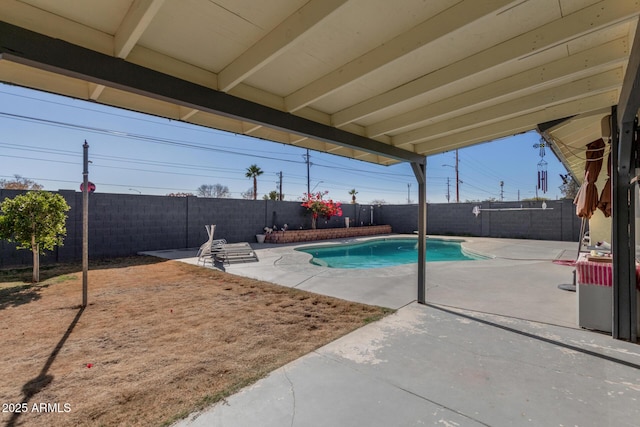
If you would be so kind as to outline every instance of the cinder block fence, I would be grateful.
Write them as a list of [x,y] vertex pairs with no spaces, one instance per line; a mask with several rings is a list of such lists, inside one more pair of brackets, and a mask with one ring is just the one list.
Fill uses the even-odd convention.
[[[316,238],[343,238],[347,229],[353,235],[370,235],[368,230],[374,230],[376,234],[395,233],[411,233],[418,228],[418,205],[373,205],[343,204],[343,217],[335,217],[328,221],[318,219],[318,230],[300,231],[311,229],[311,217],[299,202],[135,195],[92,193],[89,200],[89,256],[95,258],[132,255],[142,251],[199,247],[207,238],[205,224],[216,224],[215,238],[224,238],[230,242],[256,242],[255,234],[264,234],[264,227],[282,228],[287,223],[288,230],[284,234],[293,236],[310,232],[316,233]],[[548,209],[539,211],[540,202],[485,202],[476,204],[482,209],[494,209],[481,212],[477,217],[471,213],[475,203],[429,204],[427,208],[427,233],[437,235],[477,236],[548,240],[577,241],[580,225],[571,200],[547,201]],[[72,208],[68,213],[67,232],[64,245],[42,258],[42,263],[80,261],[82,253],[82,193],[74,191],[62,190],[58,191]],[[16,250],[15,245],[0,240],[0,267],[31,265],[31,253],[26,250]],[[23,192],[14,190],[0,190],[0,200],[14,197]],[[345,228],[345,217],[349,217],[350,229]],[[523,208],[520,210],[499,210],[502,208]],[[384,227],[368,228],[371,224]],[[279,238],[277,232],[271,239]]]

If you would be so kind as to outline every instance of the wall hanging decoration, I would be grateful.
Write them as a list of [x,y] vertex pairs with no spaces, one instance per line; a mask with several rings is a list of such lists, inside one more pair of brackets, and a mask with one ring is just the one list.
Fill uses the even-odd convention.
[[537,165],[537,189],[543,191],[541,192],[546,193],[548,189],[548,184],[547,167],[548,163],[544,160],[545,154],[546,141],[542,138],[538,144],[534,144],[534,148],[539,148],[539,155],[541,160]]

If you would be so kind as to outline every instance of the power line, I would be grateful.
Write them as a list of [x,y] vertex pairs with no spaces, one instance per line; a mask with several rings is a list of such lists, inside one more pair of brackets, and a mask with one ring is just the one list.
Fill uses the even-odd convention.
[[45,119],[8,113],[4,112],[0,112],[0,116],[16,120],[42,124],[51,126],[85,131],[115,137],[132,139],[152,143],[175,146],[186,148],[216,152],[228,154],[237,155],[294,163],[301,163],[300,161],[284,159],[277,157],[249,154],[231,150],[218,148],[179,140],[151,136],[107,129],[64,122]]
[[[96,162],[96,160],[109,160],[114,157],[117,161],[124,163],[163,166],[193,170],[193,169],[204,170],[236,171],[235,169],[225,168],[217,168],[202,166],[198,166],[187,164],[167,164],[167,162],[162,162],[142,160],[132,160],[116,156],[92,155],[93,167],[121,170],[125,170],[182,176],[188,176],[210,178],[225,180],[245,181],[245,178],[238,178],[227,176],[221,176],[197,174],[135,168],[120,166],[105,165]],[[0,154],[0,157],[12,158],[55,163],[60,164],[79,165],[78,162],[23,156],[17,156],[4,154]],[[39,148],[31,151],[75,157],[79,157],[79,154],[63,150],[59,150],[41,149]],[[360,186],[358,188],[372,190],[386,194],[396,194],[395,190],[385,190],[378,187],[366,186]],[[351,188],[343,183],[329,180],[324,180],[325,183],[339,185],[341,189],[345,189]],[[296,175],[287,175],[293,177],[295,182]],[[30,151],[32,150],[23,148],[21,150]],[[5,146],[10,144],[0,143]],[[299,178],[304,178],[298,175]]]
[[[249,141],[255,140],[256,138],[206,127],[194,123],[190,123],[166,119],[170,123],[165,123],[161,121],[142,118],[136,115],[147,116],[143,113],[131,112],[137,116],[129,116],[101,110],[89,108],[83,106],[73,105],[17,94],[4,91],[0,91],[0,93],[33,101],[55,105],[59,105],[67,108],[76,109],[88,112],[116,117],[134,121],[149,123],[155,126],[164,126],[177,129],[181,129],[208,134],[217,134],[223,136],[232,136]],[[274,150],[258,150],[251,148],[246,151],[257,152],[272,153]],[[281,153],[281,155],[290,156],[298,156],[294,153]],[[83,103],[89,103],[85,101],[78,100]]]
[[[236,151],[208,146],[204,146],[179,140],[155,137],[127,132],[82,125],[66,122],[51,120],[30,116],[21,115],[4,112],[0,112],[0,116],[10,119],[38,123],[51,126],[69,128],[76,130],[83,130],[111,136],[142,140],[146,142],[150,142],[174,145],[185,146],[189,148],[209,150],[239,155],[244,155],[272,160],[300,163],[293,160],[286,160],[279,157],[265,156],[259,156],[255,155],[257,150],[253,149],[246,149],[252,152],[247,154]],[[215,131],[215,129],[199,129],[197,125],[187,124],[188,127],[171,125],[166,123],[135,117],[130,117],[118,114],[72,105],[15,94],[0,91],[2,93],[17,97],[81,110],[133,120],[151,123],[155,125],[169,126],[177,128],[181,128],[203,132]],[[344,170],[352,173],[356,171],[369,174],[395,176],[405,179],[413,175],[389,172],[375,171],[353,168],[343,167],[339,166],[337,167],[318,164],[321,167]],[[228,133],[221,131],[217,132],[246,138],[248,140],[256,138],[242,135]],[[283,153],[282,155],[296,156],[296,154],[288,153]],[[325,159],[324,162],[338,164]],[[190,129],[191,125],[196,129]]]
[[[204,144],[182,139],[173,139],[117,130],[96,126],[88,126],[65,121],[58,121],[35,117],[29,114],[23,115],[0,112],[0,117],[9,120],[16,120],[79,131],[96,133],[113,137],[137,140],[144,142],[200,150],[285,162],[303,165],[305,161],[282,159],[286,156],[298,156],[299,154],[282,153],[277,156],[263,156],[255,153],[259,150],[236,147],[232,149],[222,148],[213,144]],[[127,168],[121,164],[136,164],[156,167],[220,172],[225,173],[237,172],[236,169],[211,166],[149,160],[107,155],[93,154],[91,159],[104,161],[94,165],[98,167],[125,170],[132,170],[149,173],[167,174],[224,179],[242,180],[231,176],[218,177],[210,175],[187,173],[163,170],[136,168]],[[343,166],[332,160],[323,158],[314,162],[314,166],[334,170],[343,170],[353,175],[366,177],[369,181],[382,181],[389,183],[395,182],[405,186],[407,178],[412,178],[413,174]],[[182,129],[187,129],[203,133],[218,133],[250,140],[255,138],[242,135],[228,133],[181,122],[167,123],[91,109],[76,105],[72,105],[1,92],[15,96],[92,112],[122,118]],[[17,147],[21,150],[53,155],[79,157],[78,153],[41,147],[28,147],[4,143],[0,145],[8,148]],[[487,167],[470,156],[462,159],[471,163],[464,171],[465,177],[476,173],[489,177],[500,177],[492,171],[487,171]],[[446,183],[447,177],[437,176],[427,176],[429,188],[442,188]],[[401,190],[384,190],[377,186],[357,185],[361,188],[387,194],[399,194]],[[485,185],[477,186],[482,180],[471,180],[477,185],[465,184],[465,188],[477,190],[484,193],[495,195],[495,193],[485,189]],[[21,156],[12,157],[40,161],[53,161],[64,164],[76,164],[72,162]],[[324,182],[337,186],[340,190],[354,187],[351,183],[347,186],[344,182],[329,181],[323,178]],[[300,182],[301,175],[287,173],[287,181]],[[510,190],[502,188],[502,194],[511,194]],[[325,156],[322,152],[317,158]],[[116,165],[105,164],[111,162]]]
[[[179,146],[192,149],[196,149],[257,158],[300,164],[307,163],[294,160],[283,159],[279,157],[255,155],[255,149],[249,154],[231,150],[212,147],[179,140],[158,137],[108,129],[51,120],[3,112],[0,112],[0,116],[15,120],[33,122],[56,127],[69,128],[76,130],[81,130],[116,137],[140,140],[145,142]],[[406,179],[397,182],[403,182],[412,175],[399,174],[387,172],[332,166],[313,163],[314,166],[326,168],[344,170],[353,174],[364,173],[371,175],[380,175],[395,176]],[[440,179],[438,176],[433,179]]]
[[[180,168],[208,170],[233,171],[238,171],[234,168],[225,168],[209,166],[180,163],[157,161],[140,159],[142,160],[136,160],[126,157],[92,154],[91,159],[100,159],[110,161],[116,161],[126,163],[163,166],[169,167]],[[67,150],[57,150],[34,146],[30,147],[0,142],[0,146],[20,151],[26,151],[51,154],[70,157],[80,157],[80,154]],[[34,158],[20,157],[27,159],[36,159]],[[41,160],[51,160],[49,159],[38,159]],[[3,157],[12,157],[6,155]]]

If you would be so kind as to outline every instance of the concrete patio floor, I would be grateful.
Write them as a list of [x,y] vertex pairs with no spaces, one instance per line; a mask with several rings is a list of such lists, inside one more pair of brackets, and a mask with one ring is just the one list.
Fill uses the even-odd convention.
[[[576,259],[577,243],[504,239],[466,238],[465,249],[493,256],[487,260],[427,263],[427,305],[416,304],[416,264],[373,270],[339,270],[308,265],[308,255],[293,250],[293,246],[254,244],[260,262],[221,266],[228,272],[349,300],[395,308],[396,313],[345,336],[277,370],[264,379],[204,411],[176,424],[182,426],[362,426],[444,425],[449,426],[502,426],[525,425],[640,426],[640,348],[637,344],[613,340],[609,335],[577,328],[576,293],[560,290],[557,285],[573,283],[573,268],[552,263],[557,259]],[[164,252],[165,257],[195,263],[192,252]]]

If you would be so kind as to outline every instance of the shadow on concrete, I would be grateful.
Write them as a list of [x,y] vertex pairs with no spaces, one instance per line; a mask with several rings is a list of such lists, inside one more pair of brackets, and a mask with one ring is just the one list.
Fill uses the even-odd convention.
[[513,328],[494,322],[474,316],[445,308],[441,306],[430,304],[424,304],[427,306],[434,309],[470,320],[513,333],[560,347],[615,363],[636,369],[640,369],[640,364],[638,364],[610,356],[569,344],[556,340]]

